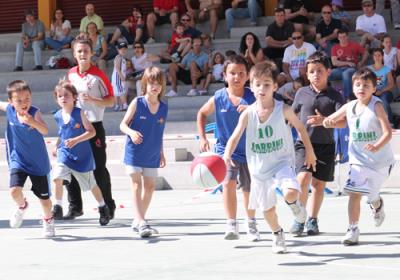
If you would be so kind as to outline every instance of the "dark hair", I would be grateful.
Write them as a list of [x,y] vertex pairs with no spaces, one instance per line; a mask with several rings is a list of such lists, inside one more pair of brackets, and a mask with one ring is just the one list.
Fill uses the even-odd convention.
[[30,95],[31,94],[31,90],[29,86],[26,81],[22,80],[14,80],[8,84],[6,89],[8,96],[9,99],[11,99],[14,92],[18,93],[24,91],[29,91]]
[[215,60],[218,54],[221,58],[222,65],[223,64],[225,59],[224,55],[220,52],[215,52],[212,58],[212,65],[214,65]]
[[136,10],[137,11],[143,16],[143,10],[141,6],[135,5],[134,5],[132,9],[132,11]]
[[75,40],[72,43],[72,48],[74,52],[76,44],[84,44],[89,46],[92,53],[93,51],[93,49],[92,40],[91,40],[84,35],[82,36],[77,36]]
[[236,55],[232,55],[227,58],[224,63],[223,72],[226,73],[227,67],[231,64],[235,64],[244,65],[246,69],[247,74],[248,73],[250,69],[249,65],[245,58],[239,55],[235,54]]
[[[382,64],[384,64],[384,52],[382,48],[372,48],[370,51],[370,53],[372,56],[377,52],[381,54],[382,56]],[[374,62],[375,64],[375,60],[373,57]]]
[[65,21],[65,17],[63,12],[62,9],[57,8],[56,10],[55,8],[53,15],[52,22],[53,24],[56,20],[56,16],[55,16],[57,11],[61,11],[63,14],[62,19],[61,19],[63,23]]
[[75,104],[78,97],[78,93],[76,88],[73,84],[66,80],[60,80],[58,84],[56,85],[53,94],[57,101],[57,94],[60,90],[64,89],[69,92],[71,92],[72,96],[75,98],[74,103]]
[[348,32],[349,33],[347,29],[341,28],[338,30],[338,34],[347,34],[348,36]]
[[369,81],[368,80],[372,82],[375,88],[377,85],[377,77],[375,73],[373,71],[366,67],[363,67],[355,72],[352,77],[352,83],[355,84],[353,83],[357,80]]
[[297,77],[299,78],[294,79],[294,82],[296,82],[302,85],[303,87],[306,83],[303,77],[301,76]]
[[264,76],[268,77],[272,79],[274,83],[277,83],[277,79],[279,74],[279,70],[275,63],[271,61],[264,61],[256,64],[251,68],[250,73],[250,82],[251,82],[256,78],[260,78]]
[[317,51],[310,55],[306,61],[306,70],[309,64],[315,64],[319,63],[323,65],[326,69],[330,69],[331,67],[330,59],[329,58],[324,52],[320,51]]
[[226,51],[225,52],[225,57],[229,58],[230,56],[235,55],[236,55],[236,52],[233,50],[228,50]]
[[186,26],[182,23],[178,21],[175,25],[175,29],[179,26],[183,27],[184,29],[185,27]]
[[88,33],[88,29],[89,25],[94,25],[95,26],[97,31],[95,32],[98,34],[99,34],[99,30],[97,24],[96,23],[92,21],[93,22],[89,22],[86,27],[86,33]]
[[282,12],[285,12],[284,8],[281,8],[279,7],[274,9],[274,14]]
[[246,51],[247,48],[246,43],[246,37],[249,35],[253,36],[254,40],[254,43],[251,51],[255,54],[257,54],[257,53],[261,47],[258,37],[253,33],[251,32],[246,32],[242,37],[240,43],[239,52],[244,55]]

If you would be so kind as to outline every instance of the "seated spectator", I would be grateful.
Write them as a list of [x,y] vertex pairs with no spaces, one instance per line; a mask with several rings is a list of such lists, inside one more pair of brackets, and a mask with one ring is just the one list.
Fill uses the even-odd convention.
[[192,50],[182,59],[181,63],[173,63],[169,65],[169,76],[171,84],[172,89],[165,95],[168,97],[172,97],[177,95],[177,81],[179,80],[187,84],[192,84],[192,88],[187,95],[190,96],[198,95],[197,85],[202,78],[205,78],[208,72],[208,55],[201,50],[202,44],[202,38],[194,38],[192,42]]
[[[391,6],[390,8],[392,17],[391,18],[395,29],[400,29],[400,5],[399,0],[390,0]],[[376,12],[381,15],[383,14],[383,12],[385,4],[385,0],[376,0]]]
[[92,61],[94,65],[95,65],[104,72],[106,73],[106,62],[107,48],[107,44],[105,38],[99,32],[96,23],[92,22],[90,22],[87,26],[87,37],[91,40],[93,48],[94,55],[92,57]]
[[338,36],[339,44],[333,45],[331,52],[331,57],[333,68],[329,76],[329,81],[343,80],[343,90],[345,99],[354,99],[354,95],[352,93],[352,77],[356,70],[362,67],[365,63],[368,57],[368,54],[365,50],[359,43],[355,42],[349,41],[348,34],[347,30],[342,29],[338,31]]
[[104,36],[104,24],[102,18],[96,14],[95,13],[95,8],[93,4],[92,3],[88,3],[85,7],[85,12],[88,15],[81,19],[79,32],[80,30],[80,35],[84,35],[86,33],[88,24],[92,22],[96,24],[98,32],[103,34]]
[[269,25],[266,32],[266,42],[267,46],[264,50],[264,54],[269,58],[273,60],[280,70],[282,68],[282,59],[284,54],[285,48],[293,43],[291,37],[294,30],[294,26],[292,22],[285,20],[285,12],[283,8],[277,8],[274,12],[274,22]]
[[146,23],[148,30],[149,39],[147,40],[147,44],[155,43],[155,26],[161,25],[163,24],[170,23],[173,28],[178,20],[178,0],[153,0],[153,11],[147,16]]
[[203,36],[202,32],[191,25],[191,22],[193,18],[188,14],[183,14],[180,20],[181,23],[184,24],[185,28],[184,34],[187,35],[189,35],[192,39],[196,37],[200,37]]
[[201,80],[200,85],[201,89],[199,90],[199,94],[202,95],[206,95],[208,92],[208,88],[211,82],[223,82],[224,80],[223,75],[224,57],[222,53],[218,52],[216,52],[212,57],[209,69],[209,73],[207,75],[205,80],[203,79]]
[[342,26],[340,20],[332,18],[332,9],[330,5],[324,5],[321,10],[322,18],[317,25],[316,30],[316,41],[320,50],[324,51],[329,58],[331,55],[331,49],[333,45],[338,43],[337,36],[338,31]]
[[383,60],[384,54],[382,48],[374,48],[371,53],[373,58],[374,64],[367,66],[377,75],[377,84],[376,88],[377,90],[374,95],[381,99],[386,112],[388,114],[388,118],[393,127],[394,123],[393,116],[390,104],[393,100],[393,95],[392,90],[393,92],[395,86],[394,81],[391,70],[383,64]]
[[121,37],[125,39],[128,44],[133,44],[136,42],[143,42],[143,44],[146,40],[145,24],[143,12],[139,6],[135,6],[132,11],[132,15],[130,16],[121,23],[114,32],[111,39],[109,43],[114,45]]
[[153,62],[157,60],[158,58],[157,56],[146,53],[145,50],[143,43],[137,41],[134,45],[134,53],[131,59],[133,64],[133,67],[134,71],[132,76],[133,78],[136,82],[136,91],[138,96],[145,94],[143,93],[141,87],[141,78],[143,73],[145,69],[151,66],[152,66]]
[[191,47],[191,42],[192,40],[190,36],[184,34],[185,27],[183,23],[178,22],[175,27],[175,31],[172,34],[168,48],[168,50],[164,51],[161,52],[160,56],[162,60],[168,61],[169,64],[171,61],[175,62],[179,62],[183,56],[184,56],[190,51]]
[[345,30],[350,31],[351,25],[351,19],[349,13],[343,10],[343,0],[332,0],[331,4],[332,8],[332,17],[341,21],[342,25],[342,29],[347,29]]
[[292,105],[296,93],[299,88],[305,86],[305,81],[300,77],[297,78],[291,82],[286,83],[278,89],[276,93],[281,96],[283,101],[288,105]]
[[30,9],[25,11],[25,18],[26,22],[22,24],[22,37],[21,41],[17,43],[16,47],[16,51],[15,66],[14,71],[23,71],[23,63],[24,51],[29,51],[33,50],[34,56],[34,60],[35,66],[32,70],[43,70],[42,63],[41,52],[44,46],[45,30],[44,24],[38,19],[35,19],[34,11]]
[[54,13],[50,28],[50,37],[45,38],[45,44],[52,49],[59,51],[66,48],[70,48],[73,38],[70,34],[71,30],[71,24],[69,20],[65,20],[63,13],[61,9],[56,9]]
[[306,40],[310,42],[314,41],[314,39],[316,34],[316,30],[313,24],[314,20],[313,5],[315,5],[314,1],[308,0],[284,0],[284,7],[285,11],[286,19],[291,21],[294,25],[295,29],[305,35]]
[[246,59],[250,67],[256,64],[257,63],[265,60],[265,57],[258,38],[255,34],[251,32],[248,32],[242,36],[240,43],[239,51],[242,56]]
[[283,62],[283,71],[286,75],[286,82],[293,82],[296,78],[301,77],[307,82],[306,71],[306,61],[308,57],[316,51],[315,47],[311,44],[307,42],[304,42],[304,38],[302,34],[298,31],[294,31],[292,35],[292,39],[294,43],[286,48],[284,53]]
[[[218,15],[222,9],[222,0],[198,0],[199,4],[199,9],[197,12],[197,17],[199,21],[204,21],[208,19],[209,19],[210,23],[210,35],[212,39],[215,39],[215,34],[217,29],[218,23]],[[190,3],[190,1],[188,1],[186,5],[188,8],[189,15],[193,9]]]
[[388,67],[392,72],[393,74],[397,69],[398,65],[397,53],[398,55],[398,49],[397,47],[393,47],[392,42],[391,36],[387,34],[385,35],[384,35],[382,44],[383,48],[384,56],[384,65]]
[[234,24],[234,20],[237,18],[250,18],[250,26],[257,26],[257,18],[260,14],[261,11],[260,6],[257,0],[232,0],[231,3],[231,8],[225,10],[225,16],[227,27],[228,34],[229,33]]
[[361,46],[368,48],[377,48],[381,46],[381,40],[386,32],[386,26],[384,18],[380,15],[375,13],[373,2],[372,0],[362,0],[362,5],[363,15],[358,16],[356,20],[356,32],[358,36],[361,36]]

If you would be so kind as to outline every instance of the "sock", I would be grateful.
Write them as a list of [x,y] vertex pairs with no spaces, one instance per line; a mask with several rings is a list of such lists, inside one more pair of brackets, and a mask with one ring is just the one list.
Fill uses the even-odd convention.
[[349,229],[354,229],[358,228],[358,222],[354,222],[356,223],[353,223],[349,225]]
[[103,207],[105,204],[104,200],[100,200],[102,201],[98,202],[99,207]]
[[62,199],[60,200],[57,199],[54,204],[55,205],[63,206],[62,205]]
[[236,219],[227,219],[227,224],[236,224]]
[[281,227],[278,231],[274,231],[273,233],[274,235],[278,235],[279,233],[283,232],[283,230]]
[[379,210],[380,209],[382,204],[381,202],[381,198],[378,198],[380,199],[371,203],[372,207],[376,210]]
[[51,217],[45,217],[42,219],[46,222],[48,222],[52,220],[53,218],[53,216],[49,216]]

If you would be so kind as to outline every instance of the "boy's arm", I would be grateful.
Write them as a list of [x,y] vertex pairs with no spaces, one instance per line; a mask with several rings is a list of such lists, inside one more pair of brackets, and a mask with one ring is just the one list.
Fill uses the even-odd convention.
[[321,125],[321,124],[326,128],[342,128],[346,127],[347,123],[346,114],[347,107],[349,103],[346,104],[339,108],[339,110],[327,117],[323,117],[322,123],[321,123],[317,125]]
[[290,106],[286,105],[284,105],[283,110],[284,115],[286,119],[297,131],[298,132],[305,147],[306,155],[304,164],[306,165],[307,169],[311,167],[315,172],[316,170],[316,161],[317,159],[314,152],[309,136],[305,127],[301,121],[298,118]]
[[247,126],[248,120],[248,110],[246,110],[240,115],[238,123],[235,129],[229,139],[225,148],[225,152],[223,158],[225,162],[225,164],[231,164],[231,156],[233,152],[234,152],[243,133]]
[[6,111],[7,109],[7,107],[10,103],[9,102],[1,101],[0,102],[0,110],[2,111]]
[[67,148],[71,148],[80,143],[84,141],[88,140],[92,138],[96,135],[96,132],[93,126],[88,120],[83,111],[82,109],[80,113],[85,132],[80,135],[73,138],[65,139],[64,144]]
[[122,60],[123,59],[125,58],[117,57],[119,58],[115,60],[114,64],[114,68],[115,68],[120,79],[123,81],[125,80],[125,76],[123,74],[121,70]]
[[206,136],[205,127],[207,119],[207,117],[215,112],[215,108],[214,97],[211,97],[199,110],[197,114],[197,130],[199,134],[200,142],[200,151],[202,152],[209,151],[210,149],[209,143]]
[[30,126],[36,129],[43,135],[47,135],[48,133],[48,128],[46,124],[42,118],[40,111],[37,111],[33,118],[32,116],[27,113],[29,112],[24,113],[24,114],[21,119],[23,123],[25,123]]
[[379,101],[375,105],[375,112],[378,119],[380,123],[382,130],[382,135],[377,141],[375,144],[369,144],[365,145],[365,149],[371,152],[376,152],[380,149],[390,141],[392,137],[392,130],[386,113],[383,106]]
[[129,105],[129,106],[120,124],[120,130],[128,136],[129,136],[134,144],[141,144],[143,140],[143,135],[138,131],[136,131],[130,128],[129,125],[131,122],[135,114],[137,106],[137,98],[135,98]]

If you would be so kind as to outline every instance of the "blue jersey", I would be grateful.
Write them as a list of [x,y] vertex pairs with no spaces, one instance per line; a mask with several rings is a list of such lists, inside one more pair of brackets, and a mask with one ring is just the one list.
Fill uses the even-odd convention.
[[141,133],[143,137],[143,142],[140,144],[134,144],[128,135],[127,138],[125,148],[124,163],[127,165],[148,168],[158,168],[160,165],[160,154],[162,147],[163,136],[168,110],[167,104],[161,101],[158,110],[155,114],[152,114],[149,109],[147,102],[144,96],[137,98],[136,111],[134,116],[129,126],[132,129]]
[[[218,133],[218,138],[216,143],[214,147],[216,153],[220,155],[224,154],[226,145],[229,138],[232,134],[238,123],[239,118],[240,114],[237,110],[238,106],[234,106],[229,99],[229,95],[226,88],[223,88],[215,92],[214,98],[215,110],[215,117]],[[232,155],[232,159],[242,163],[246,162],[246,152],[245,132],[240,139],[238,144],[233,154]],[[245,88],[244,94],[239,104],[240,105],[249,105],[255,102],[255,98],[253,93],[249,88]]]
[[86,132],[81,117],[81,109],[76,107],[72,110],[70,119],[68,123],[64,123],[62,116],[62,110],[57,111],[54,116],[57,123],[58,131],[58,135],[60,140],[60,144],[58,145],[57,158],[57,162],[64,164],[73,170],[80,172],[87,172],[95,169],[95,164],[92,151],[90,144],[88,140],[81,142],[77,144],[72,148],[68,148],[64,145],[64,141],[68,139],[76,137]]
[[[8,104],[6,111],[7,120],[6,141],[7,157],[9,169],[18,169],[23,171],[28,174],[38,176],[46,176],[50,171],[50,164],[48,155],[43,136],[39,131],[19,121],[14,107]],[[28,111],[28,112],[33,118],[39,109],[37,107],[31,106]]]

